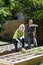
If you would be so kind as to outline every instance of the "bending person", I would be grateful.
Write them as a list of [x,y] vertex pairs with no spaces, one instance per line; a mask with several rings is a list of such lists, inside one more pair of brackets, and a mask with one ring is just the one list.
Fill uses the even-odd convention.
[[13,42],[15,47],[15,51],[18,52],[18,48],[17,45],[18,47],[17,43],[20,41],[22,44],[22,50],[25,50],[24,45],[24,34],[25,28],[24,24],[21,24],[17,30],[15,32],[13,36]]

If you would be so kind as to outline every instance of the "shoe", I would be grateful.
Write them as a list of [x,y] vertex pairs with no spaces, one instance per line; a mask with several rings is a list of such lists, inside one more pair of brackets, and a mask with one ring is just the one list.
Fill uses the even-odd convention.
[[15,52],[19,52],[19,50],[15,50]]
[[22,48],[22,52],[25,52],[25,50],[26,49]]

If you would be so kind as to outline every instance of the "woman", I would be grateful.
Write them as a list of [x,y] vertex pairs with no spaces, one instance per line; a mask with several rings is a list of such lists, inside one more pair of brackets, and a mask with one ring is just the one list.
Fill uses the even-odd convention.
[[25,28],[24,24],[21,24],[17,30],[15,32],[13,36],[13,40],[15,47],[15,51],[18,52],[17,42],[18,44],[19,40],[22,44],[22,50],[26,50],[24,48],[24,34]]

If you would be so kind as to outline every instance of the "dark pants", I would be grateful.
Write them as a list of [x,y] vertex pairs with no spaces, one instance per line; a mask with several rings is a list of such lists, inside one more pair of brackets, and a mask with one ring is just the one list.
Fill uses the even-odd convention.
[[29,37],[28,40],[28,44],[29,48],[31,48],[31,44],[34,44],[35,47],[37,47],[37,40],[34,40],[34,36],[33,38]]
[[28,38],[28,47],[31,48],[31,44],[33,44],[33,38]]
[[20,39],[19,37],[18,39],[22,44],[22,48],[24,48],[24,38]]
[[[18,46],[17,48],[18,44],[17,46],[18,41],[15,39],[13,39],[13,42],[15,46],[15,51],[18,51]],[[24,48],[24,39],[22,38],[23,39],[18,38],[18,39],[22,44],[22,48]]]

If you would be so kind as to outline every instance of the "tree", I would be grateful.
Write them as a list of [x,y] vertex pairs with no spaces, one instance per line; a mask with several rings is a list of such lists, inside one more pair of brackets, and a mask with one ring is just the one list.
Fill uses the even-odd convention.
[[30,18],[31,18],[35,20],[38,19],[38,20],[43,19],[43,0],[27,0],[29,1],[25,0],[0,0],[0,21],[1,25],[6,22],[4,21],[7,19],[14,19],[13,16],[14,15],[15,17],[15,13],[20,12],[21,12],[26,15],[27,18],[25,19]]
[[23,8],[22,9],[24,10],[22,10],[24,14],[26,14],[28,18],[33,18],[31,19],[35,18],[33,19],[39,19],[43,18],[43,0],[27,0],[29,1],[25,0],[26,1],[21,0],[21,5],[24,5],[22,6]]

